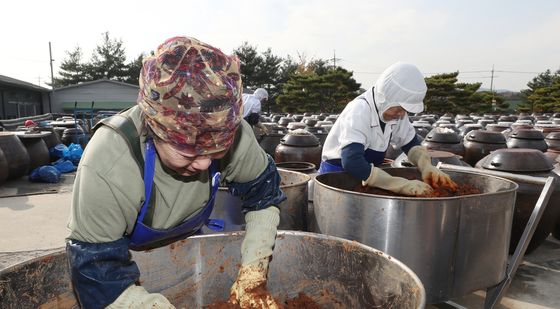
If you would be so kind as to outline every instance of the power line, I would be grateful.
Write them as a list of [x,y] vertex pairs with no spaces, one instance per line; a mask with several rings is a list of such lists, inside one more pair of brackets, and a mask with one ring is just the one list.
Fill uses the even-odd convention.
[[499,70],[495,70],[495,72],[507,73],[511,73],[528,74],[538,74],[542,72],[537,72],[521,71],[511,71]]

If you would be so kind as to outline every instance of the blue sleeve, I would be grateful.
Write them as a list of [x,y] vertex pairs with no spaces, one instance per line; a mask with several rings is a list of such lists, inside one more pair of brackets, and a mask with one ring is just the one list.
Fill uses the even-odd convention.
[[365,180],[369,177],[371,170],[370,164],[366,160],[364,156],[364,145],[357,143],[351,143],[343,148],[341,152],[341,160],[343,169],[358,179]]
[[131,260],[131,256],[128,248],[129,240],[124,237],[116,241],[105,243],[88,243],[75,240],[71,240],[67,241],[66,249],[71,275],[73,286],[82,308],[89,309],[104,308],[115,301],[122,292],[139,280],[140,273],[136,263]]
[[413,138],[410,142],[400,148],[407,154],[407,156],[409,151],[412,147],[421,145],[421,142],[417,134],[415,134]]
[[234,182],[228,183],[229,190],[232,195],[241,197],[242,203],[242,208],[244,213],[250,211],[264,209],[273,206],[279,206],[280,203],[286,199],[285,195],[280,189],[280,184],[281,180],[275,164],[272,158],[268,155],[268,164],[264,171],[255,180],[245,183],[240,183]]

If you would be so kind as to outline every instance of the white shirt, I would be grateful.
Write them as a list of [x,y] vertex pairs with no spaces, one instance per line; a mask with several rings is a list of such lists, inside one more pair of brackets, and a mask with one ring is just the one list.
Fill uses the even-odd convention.
[[381,129],[379,116],[374,105],[373,94],[372,88],[357,97],[347,105],[338,118],[327,136],[322,153],[322,160],[341,159],[341,150],[346,146],[352,143],[358,143],[364,145],[366,150],[367,148],[380,152],[385,152],[388,147],[390,142],[399,148],[405,145],[413,139],[416,134],[414,128],[410,122],[408,116],[403,117],[402,119],[390,121],[385,124],[385,132]]
[[251,94],[244,94],[242,95],[243,105],[243,118],[247,117],[249,114],[254,113],[260,113],[261,111],[261,101],[253,95]]

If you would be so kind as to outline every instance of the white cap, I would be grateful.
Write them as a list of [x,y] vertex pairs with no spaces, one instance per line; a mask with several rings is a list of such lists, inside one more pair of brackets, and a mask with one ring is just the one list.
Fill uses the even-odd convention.
[[263,88],[257,88],[253,94],[256,98],[260,100],[267,99],[268,99],[268,92]]
[[393,106],[400,106],[410,113],[421,113],[424,109],[423,100],[427,92],[427,88],[423,75],[417,67],[411,64],[401,62],[397,62],[385,70],[378,79],[375,85],[374,90],[375,100],[380,110],[384,111]]

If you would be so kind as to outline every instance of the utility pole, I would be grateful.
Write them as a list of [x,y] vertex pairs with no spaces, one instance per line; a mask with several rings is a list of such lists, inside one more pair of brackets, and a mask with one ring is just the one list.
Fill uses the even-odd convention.
[[54,98],[54,94],[55,90],[54,83],[53,64],[54,60],[52,57],[52,54],[51,43],[49,40],[49,57],[51,77],[51,95],[49,99],[49,112],[52,113],[52,105],[51,103]]
[[494,64],[492,65],[491,76],[491,82],[490,89],[492,96],[492,100],[491,102],[493,110],[496,111],[496,101],[494,97],[493,83],[494,73]]
[[336,58],[336,52],[337,51],[333,50],[333,58],[329,60],[332,60],[333,64],[333,69],[337,68],[336,67],[336,62],[337,60],[341,60],[340,58]]

